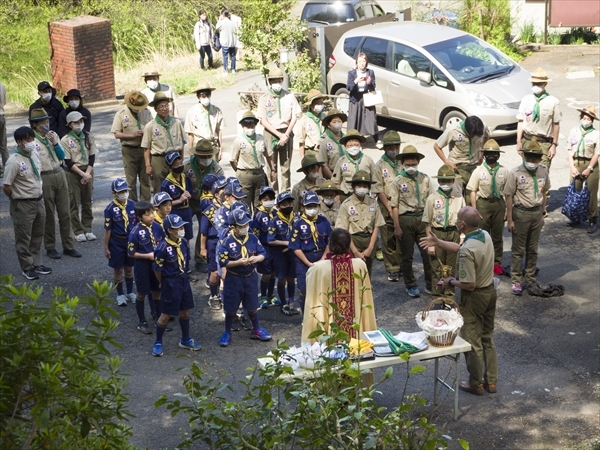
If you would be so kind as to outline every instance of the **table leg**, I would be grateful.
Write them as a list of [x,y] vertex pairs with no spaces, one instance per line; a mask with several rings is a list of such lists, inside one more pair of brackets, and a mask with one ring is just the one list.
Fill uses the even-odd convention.
[[439,389],[439,376],[438,378],[439,370],[439,358],[435,358],[434,381],[434,406],[437,406],[437,402]]
[[459,372],[460,374],[459,363],[460,353],[459,353],[454,356],[455,364],[455,368],[454,399],[454,413],[453,418],[455,422],[457,420],[458,410],[459,383]]

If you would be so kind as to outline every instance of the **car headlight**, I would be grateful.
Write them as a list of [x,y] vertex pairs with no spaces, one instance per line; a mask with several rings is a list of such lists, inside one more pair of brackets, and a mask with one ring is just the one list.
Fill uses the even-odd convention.
[[478,92],[470,90],[466,90],[470,102],[472,105],[484,108],[503,109],[503,106],[487,96]]

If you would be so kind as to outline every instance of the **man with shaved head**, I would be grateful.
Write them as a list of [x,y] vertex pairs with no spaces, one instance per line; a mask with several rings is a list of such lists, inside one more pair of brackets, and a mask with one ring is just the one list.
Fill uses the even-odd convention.
[[440,279],[444,287],[456,287],[461,289],[460,306],[464,322],[460,336],[472,345],[472,350],[465,354],[470,379],[460,383],[460,390],[477,395],[484,395],[484,388],[490,393],[496,393],[497,375],[497,357],[493,338],[494,320],[497,296],[493,278],[494,250],[491,237],[487,232],[479,228],[480,214],[475,208],[466,206],[459,210],[456,225],[459,232],[466,235],[462,244],[440,240],[432,233],[427,237],[422,238],[420,244],[423,248],[438,246],[445,251],[458,253],[458,279],[452,277]]

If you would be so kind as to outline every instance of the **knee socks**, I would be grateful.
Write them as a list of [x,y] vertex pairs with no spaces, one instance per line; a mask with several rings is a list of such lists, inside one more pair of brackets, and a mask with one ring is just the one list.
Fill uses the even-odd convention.
[[153,299],[155,313],[156,315],[156,319],[158,319],[162,313],[161,302],[160,300]]
[[236,314],[235,313],[231,314],[230,313],[226,313],[225,316],[225,328],[227,332],[231,333],[232,331],[232,327],[234,319],[236,316]]
[[262,298],[267,296],[267,291],[270,280],[268,281],[263,281],[265,280],[261,278],[260,285],[260,290]]
[[209,282],[210,295],[213,296],[217,296],[219,293],[219,284],[218,282],[214,283]]
[[295,288],[295,283],[293,282],[289,282],[288,280],[287,286],[287,290],[289,303],[293,303],[294,302]]
[[135,304],[136,310],[138,317],[139,322],[141,323],[146,321],[144,312],[145,300],[144,298],[137,298]]
[[115,279],[114,280],[115,285],[116,283],[117,295],[124,295],[124,293],[122,279],[119,280]]
[[275,285],[276,278],[273,276],[271,276],[270,280],[269,278],[267,294],[268,297],[272,297],[274,293]]
[[184,342],[189,340],[190,338],[190,318],[184,319],[180,317],[179,319],[179,323],[181,328],[182,334],[182,341]]
[[248,314],[253,326],[253,331],[258,331],[260,327],[259,318],[258,319],[258,315],[255,310],[254,312],[250,313],[250,311]]
[[154,299],[152,298],[152,294],[148,294],[148,296],[147,297],[149,302],[151,314],[155,317],[159,317],[156,315],[156,311]]
[[158,342],[162,342],[162,340],[165,330],[166,327],[164,326],[159,325],[158,321],[156,324],[156,341]]
[[286,300],[286,290],[285,281],[283,284],[279,283],[277,285],[278,295],[281,302],[281,305],[285,305],[287,303]]
[[125,277],[126,289],[128,294],[133,293],[133,283],[134,279],[133,275],[127,276],[129,275],[125,275]]

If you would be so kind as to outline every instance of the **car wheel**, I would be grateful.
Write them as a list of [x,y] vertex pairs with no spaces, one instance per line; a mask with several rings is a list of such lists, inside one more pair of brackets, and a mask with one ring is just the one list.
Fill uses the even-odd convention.
[[341,88],[336,91],[334,95],[339,96],[334,99],[334,103],[335,109],[339,110],[347,115],[349,111],[349,91],[345,88]]
[[442,125],[442,130],[445,131],[449,125],[454,125],[466,119],[466,115],[460,111],[456,110],[453,110],[446,114],[446,115],[443,120]]

